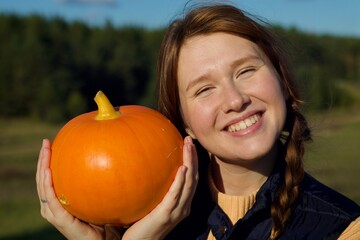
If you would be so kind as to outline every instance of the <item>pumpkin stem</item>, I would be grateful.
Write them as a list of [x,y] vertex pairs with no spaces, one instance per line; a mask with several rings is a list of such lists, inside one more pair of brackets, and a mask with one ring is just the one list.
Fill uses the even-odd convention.
[[116,118],[120,116],[120,112],[115,110],[114,108],[107,97],[106,96],[102,91],[98,91],[94,99],[98,107],[98,113],[96,117],[94,118],[97,120],[108,120]]

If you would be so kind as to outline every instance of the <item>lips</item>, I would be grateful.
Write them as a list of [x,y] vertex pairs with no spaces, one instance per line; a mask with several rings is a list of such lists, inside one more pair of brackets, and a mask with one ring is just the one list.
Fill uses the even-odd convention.
[[225,129],[229,132],[235,132],[246,129],[256,123],[260,120],[261,116],[260,114],[256,114],[229,126]]

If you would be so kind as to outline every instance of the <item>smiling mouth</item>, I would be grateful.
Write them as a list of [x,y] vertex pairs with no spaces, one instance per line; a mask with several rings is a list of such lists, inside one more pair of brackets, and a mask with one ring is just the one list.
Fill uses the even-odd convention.
[[260,120],[261,116],[260,114],[256,114],[252,116],[239,122],[235,124],[233,124],[227,127],[227,131],[230,132],[235,132],[246,129],[247,128],[258,122]]

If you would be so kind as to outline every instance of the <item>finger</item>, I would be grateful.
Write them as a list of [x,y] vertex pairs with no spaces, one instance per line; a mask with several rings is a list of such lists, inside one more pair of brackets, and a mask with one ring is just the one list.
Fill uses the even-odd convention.
[[37,165],[36,180],[38,192],[39,194],[39,190],[40,178],[42,177],[40,177],[42,173],[41,170],[41,165],[43,156],[44,146],[44,141],[46,140],[43,140],[42,143],[42,145],[40,149],[37,163]]
[[43,146],[40,163],[40,200],[47,200],[47,199],[44,193],[44,187],[46,172],[47,169],[49,169],[51,155],[50,142],[49,140],[44,140],[43,142]]
[[184,141],[185,142],[185,146],[183,155],[184,155],[184,165],[188,168],[187,177],[187,183],[192,184],[193,184],[193,181],[197,182],[198,178],[198,160],[197,155],[196,148],[192,141],[192,138],[188,136],[187,136]]
[[175,177],[174,181],[171,186],[169,190],[161,203],[165,208],[163,209],[167,212],[170,213],[175,209],[178,204],[181,194],[185,182],[185,178],[187,170],[186,166],[182,165],[183,166],[180,166]]
[[49,189],[49,183],[52,190],[52,182],[51,178],[48,178],[48,177],[50,170],[49,165],[50,167],[51,149],[51,144],[49,140],[45,139],[43,142],[42,152],[40,162],[40,171],[39,169],[40,174],[39,195],[41,207],[41,212],[42,216],[46,219],[51,219],[53,215],[50,209],[49,208],[49,200],[46,193],[47,189],[48,187]]
[[40,149],[37,163],[37,167],[36,178],[36,183],[39,183],[39,177],[40,163],[42,156],[42,152],[44,143],[44,139],[42,142],[42,145]]
[[[46,169],[45,171],[44,186],[44,197],[46,198],[47,202],[48,209],[51,214],[50,218],[52,215],[55,219],[59,217],[63,218],[65,213],[65,218],[68,213],[65,209],[64,209],[59,201],[56,196],[55,191],[53,187],[51,173],[50,169]],[[69,215],[69,217],[73,217],[70,214]]]
[[184,154],[184,164],[187,168],[187,171],[185,177],[185,181],[179,201],[179,205],[184,212],[183,214],[187,214],[190,210],[192,199],[195,193],[196,187],[197,187],[198,177],[198,162],[196,150],[195,146],[192,142],[192,140],[188,135],[185,139],[184,144],[185,142],[183,156]]
[[45,139],[44,141],[43,139],[42,147],[39,156],[37,171],[37,188],[40,201],[42,200],[46,200],[44,192],[44,186],[43,188],[45,174],[45,170],[50,167],[49,166],[50,161],[51,153],[50,147],[51,145],[49,140]]
[[40,199],[40,178],[41,172],[40,168],[43,151],[43,147],[44,143],[42,141],[42,145],[40,150],[39,153],[37,164],[36,179],[36,183],[37,191],[39,199]]

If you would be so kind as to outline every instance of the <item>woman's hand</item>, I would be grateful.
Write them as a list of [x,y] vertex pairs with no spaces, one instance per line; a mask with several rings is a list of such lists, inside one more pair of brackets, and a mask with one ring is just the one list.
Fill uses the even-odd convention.
[[51,149],[51,144],[49,140],[44,140],[40,151],[37,168],[36,178],[37,190],[39,198],[41,210],[41,215],[63,234],[68,239],[84,239],[88,240],[107,239],[121,239],[121,237],[115,228],[108,226],[104,227],[100,227],[85,223],[73,216],[63,208],[61,204],[58,200],[53,189],[51,173],[49,166],[50,165]]
[[184,139],[183,158],[183,165],[179,168],[174,181],[161,203],[145,217],[134,224],[126,231],[123,237],[123,240],[144,240],[162,239],[181,221],[189,215],[191,208],[192,199],[195,192],[198,180],[198,162],[196,150],[191,138],[188,136]]

